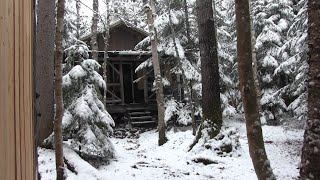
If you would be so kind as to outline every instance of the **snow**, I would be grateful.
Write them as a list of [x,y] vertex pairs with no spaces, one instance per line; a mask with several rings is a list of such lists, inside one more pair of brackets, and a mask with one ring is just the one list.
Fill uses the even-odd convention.
[[[67,180],[75,179],[80,180],[103,179],[131,180],[162,179],[191,179],[204,179],[218,179],[237,180],[241,179],[252,180],[257,180],[249,154],[245,128],[245,124],[240,122],[231,122],[227,124],[237,131],[240,145],[239,148],[229,155],[223,156],[216,155],[210,151],[187,152],[187,151],[194,138],[191,130],[174,132],[173,130],[167,132],[168,142],[161,146],[158,146],[158,133],[154,130],[149,131],[142,133],[138,139],[132,139],[126,138],[122,139],[114,138],[110,138],[117,153],[116,158],[106,165],[99,168],[95,168],[80,158],[75,152],[64,146],[64,154],[69,163],[75,167],[77,174],[67,170],[68,175]],[[300,161],[300,153],[303,137],[303,130],[291,129],[286,129],[282,127],[267,126],[263,126],[265,145],[267,154],[274,172],[278,179],[284,180],[297,179],[299,172],[298,165]],[[55,179],[54,151],[41,148],[38,148],[38,155],[39,169],[42,179],[47,180]],[[214,162],[213,164],[203,165],[205,164],[193,162],[194,157],[208,159]]]

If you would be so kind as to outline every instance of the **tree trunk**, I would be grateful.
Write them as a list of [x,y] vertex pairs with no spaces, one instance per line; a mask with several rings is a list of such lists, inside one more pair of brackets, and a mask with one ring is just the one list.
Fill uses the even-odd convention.
[[304,141],[302,150],[302,154],[300,174],[302,180],[320,180],[320,115],[320,20],[320,0],[308,0],[308,24],[309,46],[309,78],[310,76],[308,87],[308,115],[304,137]]
[[63,180],[64,178],[64,169],[63,152],[62,125],[62,119],[64,111],[63,103],[62,84],[62,72],[63,50],[62,44],[63,36],[63,31],[64,25],[63,25],[65,5],[65,0],[58,0],[57,11],[57,17],[55,41],[55,48],[56,46],[55,53],[55,94],[56,110],[54,124],[54,130],[55,150],[56,162],[57,180]]
[[[258,69],[256,54],[256,50],[255,45],[256,41],[254,27],[253,20],[254,19],[250,18],[251,36],[252,55],[253,73],[255,74],[253,74],[255,82],[256,89],[257,93],[257,101],[259,112],[260,115],[262,113],[262,109],[260,101],[261,99],[261,94],[258,75],[257,69]],[[249,12],[251,12],[252,0],[249,0]],[[261,115],[260,116],[261,118]]]
[[35,66],[34,70],[34,74],[37,80],[33,83],[35,83],[35,90],[36,96],[35,100],[36,120],[36,142],[38,147],[53,131],[54,107],[54,46],[55,40],[53,35],[55,32],[55,2],[51,0],[43,0],[38,2],[37,21],[36,31],[37,30],[36,42],[36,46],[35,50],[36,56],[34,64]]
[[93,0],[93,12],[92,23],[91,30],[92,34],[91,38],[91,42],[92,56],[94,60],[98,61],[98,51],[97,36],[97,32],[98,16],[99,18],[98,11],[98,0]]
[[155,14],[155,9],[154,0],[149,0],[149,5],[145,3],[145,9],[147,16],[147,23],[149,27],[149,36],[151,41],[152,55],[154,71],[156,86],[156,96],[158,107],[158,120],[159,136],[159,140],[158,142],[159,146],[163,145],[167,140],[165,133],[164,110],[164,98],[163,89],[162,78],[160,69],[160,65],[158,56],[157,45],[157,39],[156,30],[154,26]]
[[[187,45],[187,50],[188,51],[186,54],[187,59],[191,62],[191,64],[195,63],[195,59],[193,55],[193,51],[192,51],[194,47],[191,40],[190,29],[189,16],[187,0],[184,0],[184,6],[185,24],[186,29]],[[190,91],[186,93],[191,93],[187,96],[188,100],[189,101],[187,101],[191,109],[192,125],[193,135],[196,135],[197,128],[195,120],[195,108],[193,100],[194,99],[193,95],[194,93],[192,88],[193,86],[193,80],[192,80],[188,83],[188,87],[185,89],[190,89]],[[185,83],[187,83],[186,81]]]
[[80,23],[81,19],[80,12],[80,0],[76,0],[76,12],[77,20],[76,24],[77,32],[76,31],[77,44],[79,44],[80,36]]
[[190,28],[189,18],[188,7],[187,0],[184,0],[184,10],[185,20],[186,32],[186,36],[188,41],[187,46],[187,48],[191,48],[191,43],[190,45],[191,41]]
[[107,62],[109,58],[108,53],[108,49],[109,43],[108,43],[110,36],[109,30],[109,26],[110,20],[109,22],[110,17],[109,0],[106,0],[105,2],[107,6],[107,13],[106,22],[104,22],[104,33],[103,37],[104,41],[104,50],[103,67],[103,78],[106,84],[106,87],[103,94],[103,102],[106,108],[107,98]]
[[[201,62],[202,88],[202,96],[203,122],[206,121],[208,122],[209,134],[210,138],[214,138],[220,131],[222,124],[222,114],[220,96],[220,87],[219,80],[220,78],[219,73],[218,54],[217,50],[216,29],[214,20],[214,16],[212,4],[212,0],[197,0],[196,3],[198,28],[199,30],[199,43]],[[201,133],[201,129],[206,127],[202,125],[198,132]]]
[[269,160],[268,160],[264,145],[263,137],[259,115],[259,107],[257,103],[257,91],[255,85],[254,70],[253,72],[252,59],[253,59],[252,54],[251,34],[249,6],[249,0],[236,0],[236,18],[237,40],[237,56],[240,85],[246,122],[247,133],[249,148],[250,156],[252,160],[256,174],[259,180],[276,179],[271,169]]

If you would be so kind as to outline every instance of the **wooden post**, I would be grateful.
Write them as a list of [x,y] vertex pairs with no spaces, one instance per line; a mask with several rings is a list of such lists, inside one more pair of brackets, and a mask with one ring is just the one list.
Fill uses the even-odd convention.
[[0,8],[0,67],[0,144],[0,180],[35,180],[34,152],[35,148],[34,143],[33,100],[32,62],[33,42],[33,17],[34,7],[33,0],[2,0]]
[[132,87],[131,85],[132,95],[132,103],[135,103],[135,93],[134,89],[135,83],[132,82],[134,81],[133,74],[134,76],[133,69],[133,63],[130,63],[131,70],[130,74],[131,72],[131,79]]
[[121,61],[119,65],[120,77],[120,86],[121,100],[123,106],[124,103],[124,90],[123,75],[123,70],[122,63]]
[[143,69],[144,81],[144,103],[147,104],[148,102],[148,83],[147,85],[148,81],[148,77],[147,70],[146,68]]

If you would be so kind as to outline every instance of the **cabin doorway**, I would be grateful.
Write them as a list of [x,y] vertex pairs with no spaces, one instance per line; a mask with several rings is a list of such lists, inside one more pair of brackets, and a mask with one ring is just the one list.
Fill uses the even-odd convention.
[[134,85],[133,83],[134,79],[133,74],[132,63],[124,63],[122,64],[123,72],[123,77],[124,95],[124,101],[126,104],[135,103],[134,100]]

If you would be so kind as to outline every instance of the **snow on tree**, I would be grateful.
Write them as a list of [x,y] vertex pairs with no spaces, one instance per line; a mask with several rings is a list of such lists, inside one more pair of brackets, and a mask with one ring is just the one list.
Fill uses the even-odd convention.
[[[77,36],[79,31],[79,37],[83,36],[87,31],[89,22],[88,17],[87,15],[82,12],[80,10],[84,8],[80,2],[71,0],[66,0],[65,14],[64,25],[64,33],[63,31],[64,38],[63,47],[66,48],[71,46],[75,44],[79,39]],[[80,23],[78,26],[78,21],[77,10],[79,10],[80,12]]]
[[219,63],[220,83],[222,108],[224,117],[231,117],[237,114],[238,112],[236,108],[241,101],[240,94],[236,87],[239,82],[237,73],[236,58],[235,60],[236,52],[236,42],[235,19],[235,5],[233,1],[227,1],[219,0],[215,2],[217,29],[218,51]]
[[281,58],[277,55],[280,48],[286,41],[286,33],[291,25],[294,14],[293,15],[292,1],[284,1],[278,0],[274,1],[264,0],[258,0],[253,2],[252,9],[254,17],[254,26],[256,38],[256,42],[255,46],[256,50],[258,71],[259,83],[261,90],[261,103],[264,119],[272,121],[273,120],[278,120],[278,116],[284,112],[287,108],[285,103],[279,94],[279,79],[274,76],[274,72],[281,62]]
[[308,60],[307,54],[308,50],[307,39],[307,0],[301,0],[295,5],[294,9],[297,13],[294,18],[293,22],[288,31],[287,36],[288,41],[283,45],[279,51],[279,56],[283,59],[281,64],[275,70],[274,75],[279,77],[283,84],[280,89],[281,96],[285,99],[288,106],[288,110],[292,113],[293,116],[301,120],[306,118],[307,106],[307,91],[306,93],[307,86],[306,82],[308,78],[307,73],[308,69],[307,58]]
[[[104,106],[100,99],[101,97],[97,88],[106,88],[105,82],[102,77],[97,71],[100,67],[97,61],[88,58],[88,47],[84,44],[71,46],[64,51],[68,54],[67,63],[73,59],[75,55],[80,56],[81,62],[73,67],[68,73],[63,76],[63,90],[65,111],[63,115],[62,125],[63,133],[63,139],[67,145],[85,159],[90,160],[97,160],[105,162],[114,157],[114,148],[109,138],[113,132],[114,122],[110,114],[106,111]],[[48,140],[51,141],[50,137]]]

